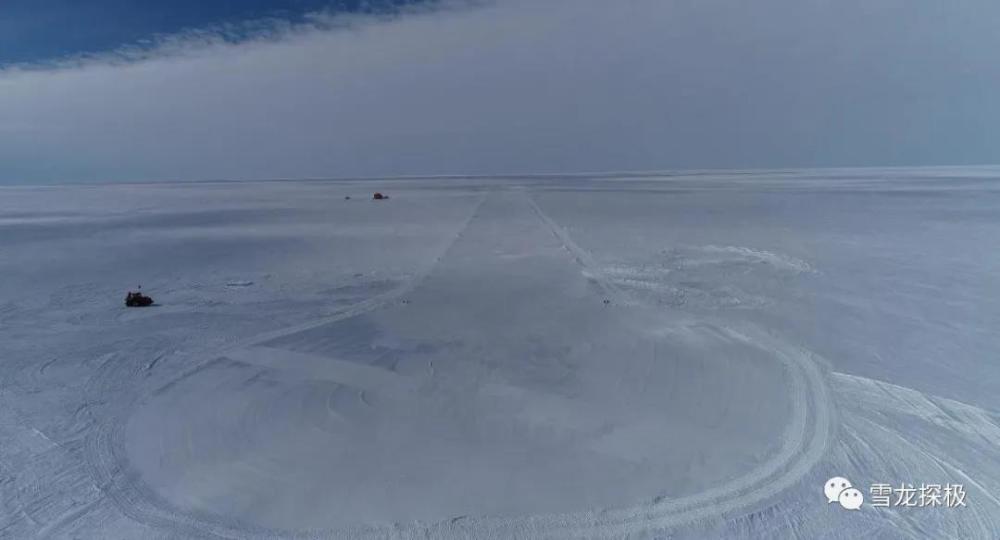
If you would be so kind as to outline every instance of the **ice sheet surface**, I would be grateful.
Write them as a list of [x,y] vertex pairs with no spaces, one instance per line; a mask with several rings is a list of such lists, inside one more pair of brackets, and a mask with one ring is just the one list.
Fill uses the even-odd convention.
[[[912,538],[929,537],[993,538],[1000,534],[1000,277],[1000,185],[995,168],[793,171],[371,181],[236,183],[0,188],[0,537],[108,538],[432,537]],[[831,476],[846,476],[864,490],[874,483],[958,483],[968,491],[963,508],[876,508],[869,501],[856,513],[826,502],[821,486]],[[147,309],[124,309],[124,292],[140,284],[158,303]],[[375,189],[391,194],[388,201],[369,200]]]

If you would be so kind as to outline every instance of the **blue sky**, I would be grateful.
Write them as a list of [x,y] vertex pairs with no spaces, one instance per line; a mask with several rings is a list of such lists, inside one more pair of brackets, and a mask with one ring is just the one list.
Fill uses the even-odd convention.
[[[478,174],[680,169],[995,164],[1000,162],[1000,4],[994,0],[754,0],[439,0],[389,17],[373,15],[366,9],[249,1],[203,7],[193,2],[26,2],[3,2],[0,44],[6,67],[0,66],[0,183],[355,177],[389,175]],[[256,20],[234,39],[229,27]],[[137,51],[134,42],[160,36]]]
[[185,30],[273,18],[297,21],[307,14],[319,11],[343,13],[382,12],[409,4],[423,3],[427,0],[3,0],[0,4],[0,64],[44,62],[74,55],[98,53]]

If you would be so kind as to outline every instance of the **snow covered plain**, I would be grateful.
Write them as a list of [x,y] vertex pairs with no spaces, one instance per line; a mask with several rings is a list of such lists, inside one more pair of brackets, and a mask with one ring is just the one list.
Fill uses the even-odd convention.
[[[0,538],[72,538],[618,538],[1000,538],[1000,204],[1000,169],[968,168],[794,171],[330,182],[288,182],[0,188]],[[823,498],[822,483],[831,476],[846,476],[865,492],[872,483],[957,483],[968,491],[965,508],[841,508]],[[121,306],[125,290],[140,283],[159,305],[134,311]],[[369,201],[373,188],[390,193],[389,202]]]

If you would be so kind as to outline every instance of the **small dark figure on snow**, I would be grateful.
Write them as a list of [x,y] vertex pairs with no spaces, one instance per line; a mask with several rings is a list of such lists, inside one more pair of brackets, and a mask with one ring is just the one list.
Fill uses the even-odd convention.
[[389,199],[389,197],[379,192],[375,192],[373,198],[375,200],[385,200]]
[[146,307],[151,306],[154,302],[152,298],[144,295],[138,291],[128,291],[124,304],[128,307]]

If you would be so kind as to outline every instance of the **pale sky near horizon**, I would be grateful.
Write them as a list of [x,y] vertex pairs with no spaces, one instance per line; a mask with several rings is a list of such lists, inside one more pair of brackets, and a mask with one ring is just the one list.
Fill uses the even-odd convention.
[[349,25],[330,13],[285,20],[272,17],[238,39],[219,35],[219,23],[142,45],[126,43],[84,59],[3,62],[0,71],[0,183],[44,183],[68,181],[133,181],[509,173],[704,168],[986,164],[1000,161],[1000,4],[991,1],[935,2],[928,0],[622,0],[498,0],[405,13],[389,20],[350,14]]

